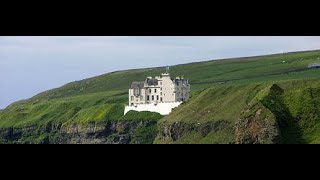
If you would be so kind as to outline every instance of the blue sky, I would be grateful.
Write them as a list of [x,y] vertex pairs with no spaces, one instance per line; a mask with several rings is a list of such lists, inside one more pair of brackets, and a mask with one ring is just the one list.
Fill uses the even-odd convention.
[[13,102],[19,100],[29,98],[43,91],[61,86],[66,83],[106,73],[111,71],[138,68],[170,65],[215,59],[257,55],[303,50],[320,49],[320,36],[298,36],[292,37],[288,36],[284,37],[244,36],[229,36],[225,37],[221,36],[140,36],[132,36],[128,37],[124,36],[106,36],[80,37],[74,36],[70,37],[66,36],[60,37],[54,36],[50,37],[42,36],[34,37],[30,36],[26,37],[20,36],[0,36],[0,110]]

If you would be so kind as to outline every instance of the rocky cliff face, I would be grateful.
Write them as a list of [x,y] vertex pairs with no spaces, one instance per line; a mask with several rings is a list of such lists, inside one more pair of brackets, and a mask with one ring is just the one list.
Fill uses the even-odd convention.
[[241,144],[276,144],[282,142],[281,129],[286,128],[286,122],[293,119],[287,107],[284,102],[283,97],[284,90],[274,83],[272,86],[264,90],[265,94],[261,95],[253,99],[243,111],[241,114],[239,119],[236,123],[236,143]]
[[235,131],[236,139],[236,144],[275,144],[281,142],[281,136],[278,122],[272,113],[260,103],[256,102],[255,104],[249,106],[242,112],[241,116],[235,125],[236,129]]
[[201,137],[204,138],[210,133],[214,132],[218,132],[226,129],[230,127],[230,123],[227,121],[218,121],[214,122],[208,122],[203,124],[199,123],[192,123],[176,122],[172,124],[168,123],[163,123],[159,124],[159,132],[157,138],[160,142],[164,142],[169,141],[173,142],[177,141],[185,136],[186,136],[194,132],[200,134]]
[[320,90],[316,88],[299,88],[298,90],[290,89],[284,90],[276,84],[274,84],[267,90],[267,93],[260,97],[255,99],[245,108],[236,124],[236,143],[241,144],[270,144],[287,143],[291,144],[308,143],[307,138],[317,134],[317,124],[319,121],[319,105]]
[[110,121],[105,123],[91,123],[84,125],[76,124],[61,126],[61,124],[51,125],[47,125],[39,128],[38,126],[30,126],[22,128],[16,128],[0,129],[0,143],[13,143],[36,144],[108,144],[137,144],[152,143],[157,133],[156,125],[157,121],[141,121],[137,122],[129,121]]

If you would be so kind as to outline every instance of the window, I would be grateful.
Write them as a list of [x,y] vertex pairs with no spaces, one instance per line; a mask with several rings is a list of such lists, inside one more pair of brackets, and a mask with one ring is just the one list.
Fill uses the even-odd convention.
[[157,95],[157,102],[159,99],[159,95]]
[[147,101],[149,101],[149,96],[147,96]]
[[162,87],[160,89],[162,92]]
[[161,96],[160,100],[162,103],[163,100]]
[[149,93],[151,93],[151,89],[149,89]]
[[134,96],[131,96],[131,101],[134,101]]
[[162,96],[162,92],[160,92],[161,97]]
[[160,82],[160,85],[162,85],[162,82]]
[[154,92],[157,93],[157,89],[154,89]]
[[134,91],[134,96],[139,96],[140,94],[140,89],[139,88],[135,88]]
[[152,101],[154,101],[154,95],[152,95]]
[[140,96],[140,101],[143,101],[143,96]]

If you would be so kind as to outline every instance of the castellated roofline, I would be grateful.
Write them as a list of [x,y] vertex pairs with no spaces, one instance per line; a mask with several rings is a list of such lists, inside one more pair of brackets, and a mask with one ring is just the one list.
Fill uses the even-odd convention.
[[[140,89],[148,87],[157,86],[158,86],[159,82],[159,81],[163,81],[162,77],[160,76],[155,76],[154,78],[150,76],[146,78],[145,81],[139,82],[132,82],[130,89],[134,89],[138,88]],[[183,76],[176,76],[178,77],[170,78],[175,84],[180,83],[189,83],[189,80],[184,78]],[[162,76],[170,77],[170,74],[168,73],[162,73]]]

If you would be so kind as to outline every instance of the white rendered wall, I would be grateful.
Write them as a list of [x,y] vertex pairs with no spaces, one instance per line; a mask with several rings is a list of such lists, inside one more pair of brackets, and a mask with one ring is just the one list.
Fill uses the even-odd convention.
[[[146,103],[151,103],[160,102],[160,87],[158,86],[149,86],[147,87],[146,88]],[[149,101],[147,101],[147,96],[149,96]],[[152,100],[152,96],[154,96],[154,100]],[[155,88],[158,91],[154,92]],[[157,95],[159,99],[157,101]],[[151,90],[151,93],[148,91]]]
[[[135,96],[134,95],[134,89],[129,89],[129,105],[131,105],[131,103],[134,103],[135,105],[138,104],[145,104],[146,102],[146,90],[144,89],[140,89],[140,96],[137,97]],[[134,96],[134,100],[133,98],[133,101],[131,101],[131,96]],[[140,98],[142,95],[143,99],[141,100]]]
[[162,115],[167,115],[171,113],[172,109],[179,106],[182,102],[170,102],[168,103],[158,103],[157,105],[153,104],[141,104],[136,106],[138,107],[132,106],[126,106],[125,108],[124,115],[131,110],[142,112],[140,111],[147,111],[160,113]]
[[163,102],[175,102],[176,100],[175,101],[176,97],[175,99],[174,89],[175,87],[171,79],[170,80],[170,75],[168,74],[162,74],[162,82]]

